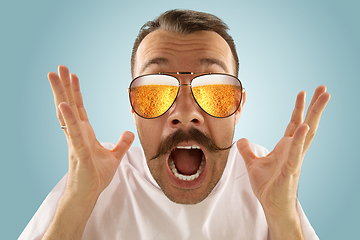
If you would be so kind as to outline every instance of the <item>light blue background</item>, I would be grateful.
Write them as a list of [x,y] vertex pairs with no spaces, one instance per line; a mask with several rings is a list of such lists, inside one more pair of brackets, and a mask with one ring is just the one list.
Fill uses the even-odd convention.
[[[0,4],[1,42],[0,46],[1,106],[1,199],[0,230],[1,239],[16,239],[46,196],[67,171],[67,151],[66,142],[56,117],[51,90],[46,76],[49,71],[56,71],[59,64],[65,64],[80,77],[83,95],[88,114],[99,141],[116,142],[124,130],[136,131],[130,111],[126,89],[131,79],[129,59],[133,42],[141,25],[166,10],[174,8],[188,8],[213,13],[228,23],[236,43],[241,62],[240,77],[247,91],[247,101],[234,139],[245,137],[271,150],[281,137],[289,120],[297,93],[302,90],[306,90],[309,103],[313,92],[318,84],[325,84],[332,97],[325,111],[316,137],[304,160],[300,182],[299,199],[310,221],[321,239],[354,239],[358,236],[360,208],[359,173],[359,142],[360,32],[359,1],[330,0],[326,1],[240,1],[223,0],[143,1],[60,1],[20,0]],[[140,146],[137,140],[134,145]]]

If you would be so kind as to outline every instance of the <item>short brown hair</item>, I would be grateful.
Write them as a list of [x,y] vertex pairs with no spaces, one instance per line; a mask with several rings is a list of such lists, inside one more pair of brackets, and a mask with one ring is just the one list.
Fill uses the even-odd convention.
[[149,21],[142,26],[136,39],[133,47],[131,59],[131,72],[134,77],[135,55],[140,44],[143,39],[150,33],[158,29],[162,29],[174,32],[176,33],[187,34],[193,33],[199,31],[212,31],[218,33],[228,44],[232,52],[234,58],[235,68],[235,73],[238,77],[239,69],[239,61],[234,41],[232,37],[228,33],[229,27],[220,19],[212,14],[190,10],[180,10],[176,9],[167,11],[156,18],[153,21]]

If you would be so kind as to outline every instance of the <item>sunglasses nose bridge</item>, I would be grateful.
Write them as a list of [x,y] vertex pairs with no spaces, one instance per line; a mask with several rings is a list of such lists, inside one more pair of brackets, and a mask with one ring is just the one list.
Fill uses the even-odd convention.
[[182,83],[181,85],[179,81],[178,89],[178,93],[176,98],[174,101],[174,102],[178,102],[180,98],[180,101],[184,101],[184,100],[189,103],[191,102],[191,104],[193,103],[197,105],[196,99],[194,97],[192,93],[192,91],[191,87],[192,87],[191,83]]
[[[191,94],[191,88],[190,90],[191,84],[182,84],[179,82],[178,88],[178,92],[177,96],[175,100],[176,102],[180,97],[181,99],[183,95],[189,96],[189,94],[186,94],[185,93],[188,91],[190,91],[190,96]],[[186,88],[189,87],[189,89]]]
[[174,102],[174,103],[170,109],[170,113],[168,118],[168,122],[170,126],[175,127],[186,127],[192,125],[190,124],[201,125],[204,121],[202,114],[202,112],[193,96],[191,89],[191,84],[179,84],[179,89],[178,94]]
[[[178,89],[178,93],[175,100],[174,101],[175,105],[179,103],[180,100],[182,106],[184,103],[185,105],[192,104],[198,106],[198,105],[195,98],[194,98],[191,87],[192,87],[191,82],[189,83],[180,83],[180,80],[179,82]],[[188,105],[187,109],[189,107]]]
[[196,101],[193,97],[191,87],[191,83],[187,84],[188,83],[184,84],[179,84],[179,92],[177,97],[178,99],[180,94],[183,95],[185,90],[186,93],[187,94],[185,94],[187,98],[189,97],[196,102]]

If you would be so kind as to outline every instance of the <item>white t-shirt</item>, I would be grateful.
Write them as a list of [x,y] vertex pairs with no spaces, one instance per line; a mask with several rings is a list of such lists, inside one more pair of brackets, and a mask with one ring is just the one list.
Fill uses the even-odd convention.
[[[236,147],[233,146],[229,154],[229,158],[222,177],[210,195],[203,201],[195,205],[182,205],[171,202],[163,193],[152,176],[147,166],[142,148],[132,147],[125,155],[111,183],[101,194],[87,223],[82,239],[86,240],[99,239],[107,239],[111,240],[120,239],[132,240],[139,239],[173,240],[180,239],[247,239],[251,240],[260,239],[270,239],[268,228],[262,207],[252,192],[244,162]],[[41,239],[53,217],[58,201],[64,191],[66,180],[66,175],[56,186],[46,198],[21,235],[19,239]],[[314,231],[298,203],[298,210],[301,218],[303,230],[307,240],[318,239]],[[253,149],[256,155],[260,157],[269,153],[266,149],[257,145],[253,144]],[[115,145],[106,143],[105,147],[112,149]]]

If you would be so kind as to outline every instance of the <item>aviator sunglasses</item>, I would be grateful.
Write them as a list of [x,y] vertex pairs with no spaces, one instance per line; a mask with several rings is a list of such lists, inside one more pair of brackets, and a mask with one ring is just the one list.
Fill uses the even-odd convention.
[[[141,117],[150,119],[159,117],[167,112],[171,107],[175,101],[179,92],[180,86],[190,86],[192,95],[196,102],[202,110],[211,116],[219,118],[224,118],[230,116],[236,112],[240,105],[243,91],[242,85],[239,79],[232,75],[220,73],[203,73],[181,72],[163,72],[165,73],[141,75],[137,77],[132,81],[128,90],[131,106],[135,113]],[[185,75],[196,75],[189,84],[181,84],[179,80],[174,75]]]

